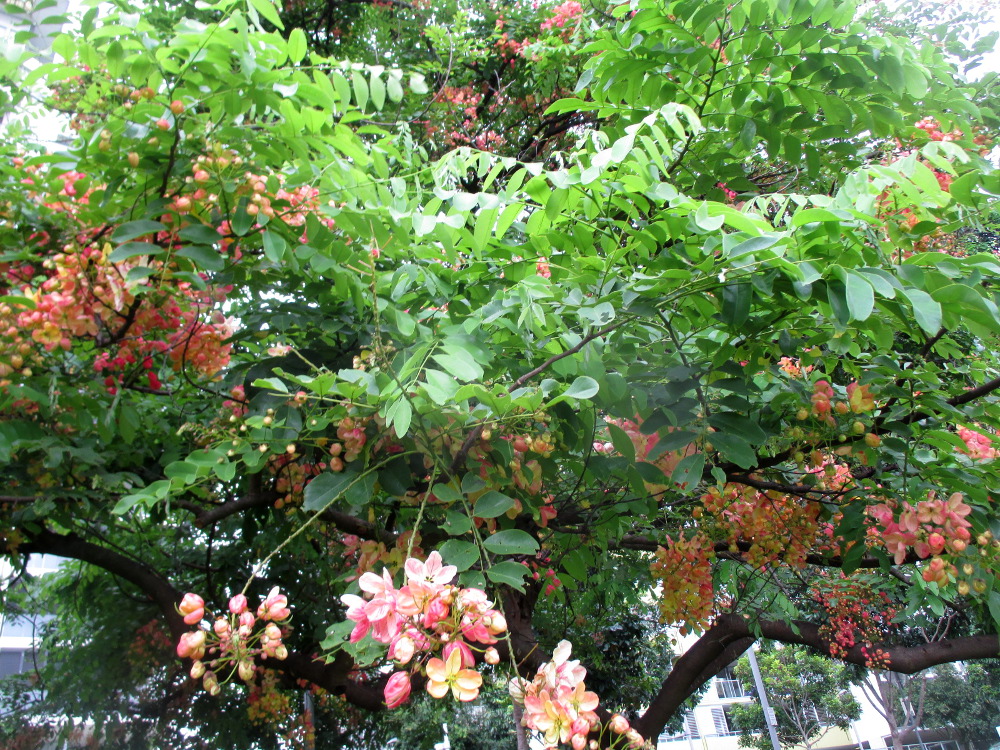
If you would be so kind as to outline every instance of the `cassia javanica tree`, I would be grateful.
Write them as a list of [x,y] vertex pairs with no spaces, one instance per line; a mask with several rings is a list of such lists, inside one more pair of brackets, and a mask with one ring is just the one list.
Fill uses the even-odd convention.
[[[50,697],[79,678],[124,680],[119,702],[64,702],[57,715],[99,715],[123,737],[172,732],[174,746],[197,745],[228,712],[282,724],[301,690],[317,694],[316,724],[298,724],[302,736],[323,737],[323,711],[403,709],[412,691],[474,701],[485,673],[507,679],[526,726],[554,746],[638,746],[659,733],[682,702],[758,637],[803,644],[857,664],[910,672],[943,662],[998,654],[997,519],[998,260],[962,242],[1000,192],[1000,178],[988,157],[996,122],[993,74],[971,81],[966,72],[991,43],[939,8],[921,21],[841,0],[768,0],[480,5],[453,8],[391,2],[353,9],[348,30],[317,20],[347,5],[222,0],[172,14],[156,5],[90,9],[77,30],[55,38],[50,62],[4,61],[5,128],[2,194],[3,299],[0,303],[0,454],[6,485],[0,504],[4,552],[16,561],[38,552],[76,559],[54,586],[55,632],[80,649],[51,652]],[[700,637],[672,666],[616,647],[614,659],[662,671],[638,694],[579,666],[571,650],[593,662],[602,629],[629,625],[651,601],[664,621]],[[63,111],[75,135],[54,152],[32,146],[30,110]],[[906,626],[945,618],[958,622],[939,640],[915,642]],[[89,593],[69,609],[68,579]]]

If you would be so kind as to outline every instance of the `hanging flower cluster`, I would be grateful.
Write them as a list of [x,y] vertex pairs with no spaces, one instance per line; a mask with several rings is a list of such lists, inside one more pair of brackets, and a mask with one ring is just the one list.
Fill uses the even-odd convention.
[[[553,748],[560,744],[569,744],[574,750],[595,749],[600,745],[596,739],[587,739],[589,734],[601,724],[596,712],[599,702],[598,695],[587,690],[584,681],[587,670],[578,661],[569,659],[572,647],[569,641],[562,640],[554,650],[552,660],[539,668],[533,681],[529,682],[522,678],[514,678],[509,685],[509,691],[513,699],[524,706],[522,722],[526,728],[541,733],[547,748]],[[632,728],[623,716],[615,713],[608,722],[607,729],[617,736],[608,746],[640,748],[645,745],[644,739]]]
[[[236,673],[244,682],[252,682],[255,672],[255,657],[262,656],[282,660],[287,657],[287,650],[282,641],[284,633],[280,626],[291,617],[287,599],[276,586],[260,604],[255,614],[250,610],[247,598],[242,593],[232,597],[229,602],[229,614],[216,619],[210,631],[201,627],[182,635],[176,649],[178,656],[195,660],[189,673],[193,679],[202,679],[205,690],[214,696],[220,692],[219,674],[228,669],[222,681],[226,682]],[[205,602],[198,594],[186,593],[178,608],[188,625],[199,625],[205,617]],[[205,655],[213,655],[206,664]],[[256,626],[265,623],[261,629]]]
[[886,548],[893,556],[895,564],[901,564],[905,559],[909,548],[912,547],[917,557],[923,559],[931,557],[931,563],[924,569],[923,576],[926,581],[936,581],[945,586],[955,575],[955,568],[939,556],[946,553],[957,554],[963,552],[968,546],[971,536],[969,529],[971,525],[966,517],[971,513],[971,507],[965,503],[963,494],[959,492],[952,493],[946,500],[938,497],[936,491],[929,491],[926,500],[918,502],[915,506],[905,502],[898,504],[891,502],[868,506],[868,514],[874,521],[875,534],[880,536]]
[[350,637],[352,644],[371,634],[372,639],[389,646],[388,656],[400,665],[412,664],[408,670],[397,671],[389,678],[384,691],[387,706],[392,709],[407,701],[411,691],[411,676],[421,670],[427,677],[426,689],[434,698],[442,698],[450,692],[459,701],[472,701],[478,696],[483,679],[475,667],[474,644],[481,644],[484,662],[494,664],[499,661],[498,652],[492,646],[506,629],[506,621],[482,590],[450,585],[457,572],[456,566],[444,565],[440,554],[434,550],[424,562],[414,558],[407,559],[404,566],[406,583],[397,590],[387,569],[380,576],[370,572],[364,573],[357,581],[366,598],[349,594],[341,596],[341,601],[348,607],[347,618],[356,623]]

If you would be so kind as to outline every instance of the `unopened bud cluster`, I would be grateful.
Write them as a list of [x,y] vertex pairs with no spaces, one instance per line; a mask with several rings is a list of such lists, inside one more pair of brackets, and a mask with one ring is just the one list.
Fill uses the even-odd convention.
[[204,689],[214,696],[220,692],[220,674],[224,683],[236,675],[245,682],[252,682],[256,671],[255,661],[259,656],[283,660],[288,652],[282,640],[284,634],[281,626],[290,616],[287,599],[276,586],[259,605],[256,614],[249,609],[247,598],[242,594],[235,595],[229,600],[228,613],[217,617],[210,629],[200,626],[206,618],[204,600],[198,594],[186,593],[178,607],[186,624],[199,626],[195,630],[182,635],[176,649],[178,657],[194,659],[190,672],[191,678],[202,680]]

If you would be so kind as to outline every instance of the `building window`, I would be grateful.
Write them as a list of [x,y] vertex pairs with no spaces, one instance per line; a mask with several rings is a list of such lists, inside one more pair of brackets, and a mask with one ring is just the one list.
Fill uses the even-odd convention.
[[701,737],[700,733],[695,715],[693,711],[687,711],[684,718],[685,734],[688,738],[697,739]]
[[733,673],[731,667],[726,667],[717,675],[715,681],[717,693],[720,699],[740,698],[748,695],[740,682]]
[[35,653],[33,649],[9,649],[5,648],[0,650],[0,679],[35,669]]
[[39,638],[42,625],[53,617],[49,615],[8,615],[0,619],[0,637]]
[[729,714],[729,706],[724,707],[712,707],[712,716],[716,735],[725,736],[739,734],[738,730],[736,730]]

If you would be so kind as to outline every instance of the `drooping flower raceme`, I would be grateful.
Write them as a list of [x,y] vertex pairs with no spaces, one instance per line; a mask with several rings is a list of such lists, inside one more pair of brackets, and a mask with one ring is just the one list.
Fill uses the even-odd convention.
[[422,671],[427,677],[426,690],[437,699],[451,693],[457,700],[470,701],[477,697],[482,681],[481,675],[475,670],[476,652],[497,642],[496,636],[506,631],[506,621],[482,590],[451,585],[458,568],[444,564],[440,554],[434,550],[424,562],[412,557],[404,563],[405,584],[397,589],[388,570],[379,575],[367,571],[357,581],[364,596],[348,594],[340,598],[347,608],[346,617],[356,624],[349,638],[353,644],[368,636],[389,647],[388,656],[400,666],[410,664],[409,671],[397,671],[391,676],[384,689],[387,707],[394,708],[409,698],[411,675]]
[[[199,627],[195,630],[182,635],[176,649],[178,656],[195,660],[190,671],[191,678],[203,680],[204,689],[214,695],[220,692],[219,674],[223,674],[223,683],[235,675],[245,682],[253,681],[256,671],[255,659],[260,656],[282,660],[287,657],[287,650],[283,643],[284,632],[281,626],[290,616],[286,598],[275,586],[261,603],[255,617],[244,594],[233,595],[228,604],[228,613],[219,616],[214,622],[211,629]],[[188,625],[199,625],[205,617],[205,603],[199,595],[187,593],[177,608]]]
[[[532,682],[517,677],[511,681],[509,689],[512,697],[524,706],[522,722],[526,728],[540,733],[548,749],[567,743],[575,750],[598,746],[597,740],[588,740],[588,735],[599,727],[600,721],[596,712],[599,702],[598,695],[587,690],[585,685],[586,669],[576,660],[570,660],[571,644],[564,640],[559,643],[553,654],[552,660],[539,668]],[[611,739],[610,747],[642,748],[645,740],[628,723],[624,717],[614,714],[605,728],[618,737]]]

